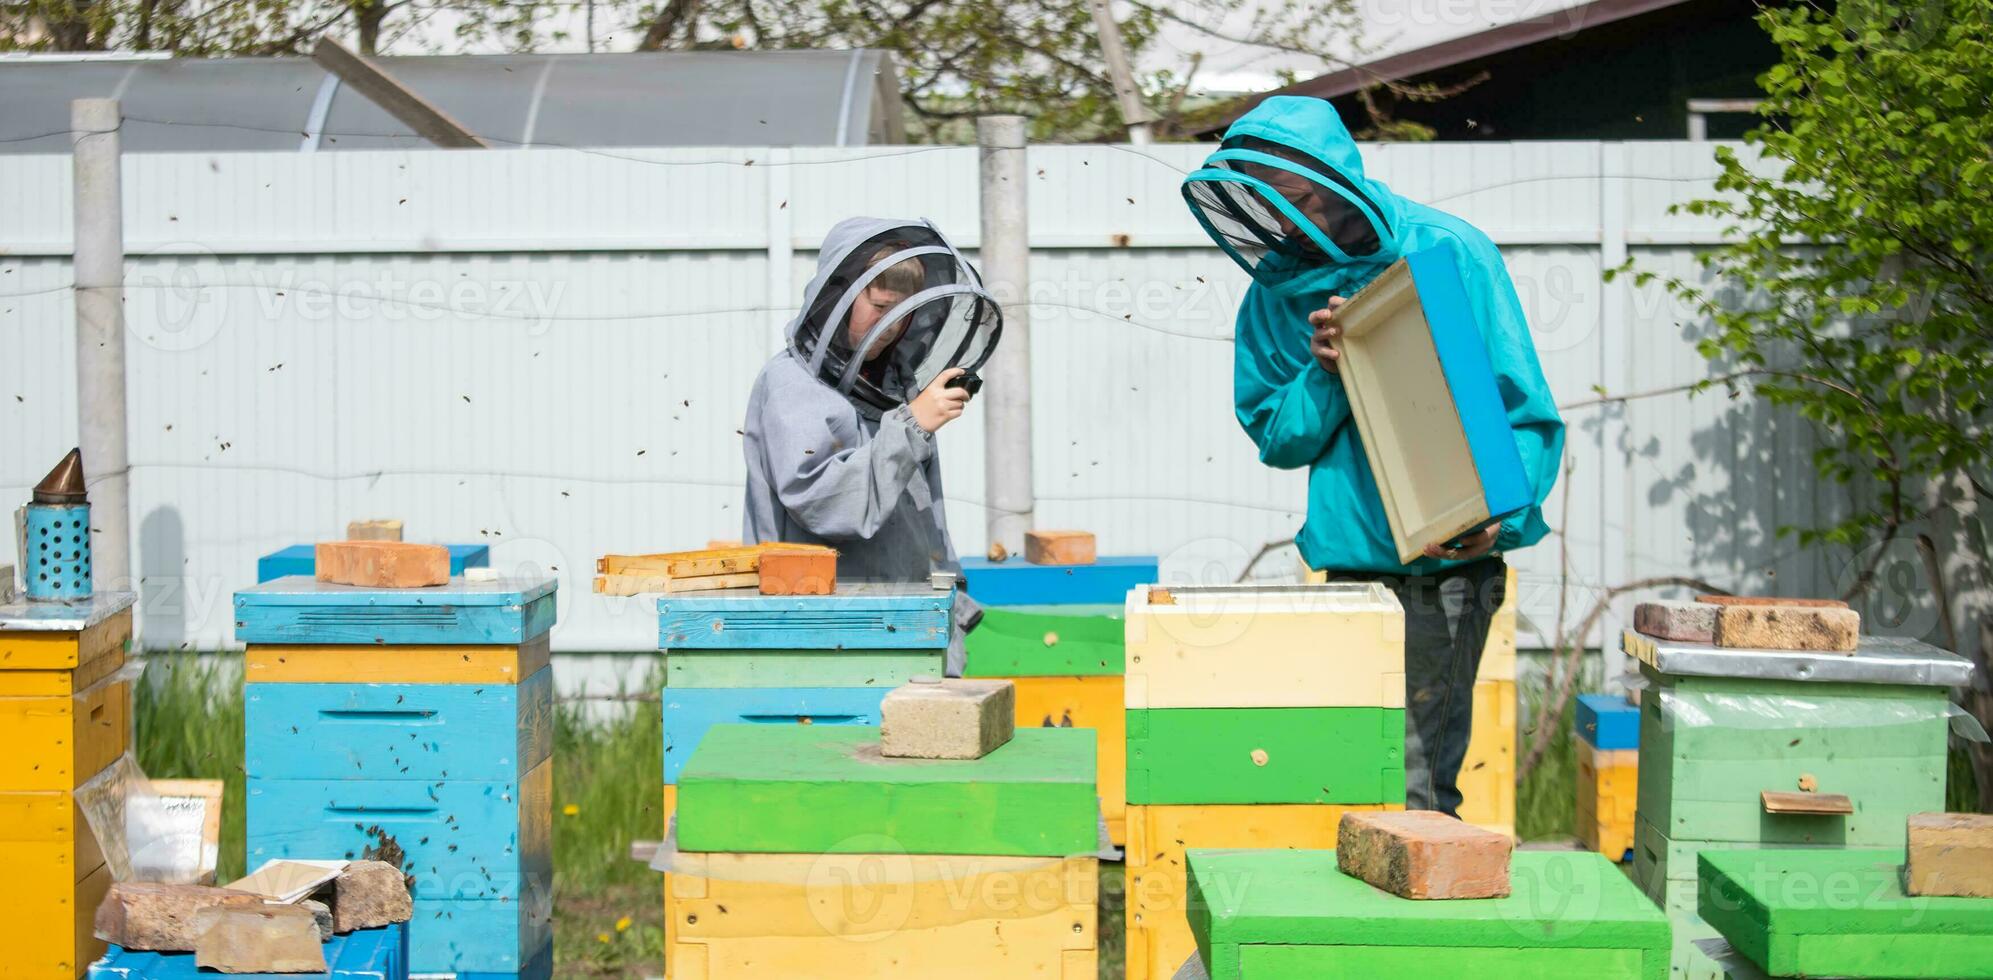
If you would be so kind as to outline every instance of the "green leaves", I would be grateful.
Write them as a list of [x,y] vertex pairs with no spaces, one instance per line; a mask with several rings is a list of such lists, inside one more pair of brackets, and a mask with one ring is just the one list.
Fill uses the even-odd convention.
[[[1716,327],[1695,342],[1705,358],[1757,369],[1757,393],[1815,423],[1822,444],[1813,461],[1819,475],[1837,484],[1877,485],[1880,493],[1856,495],[1842,519],[1828,527],[1801,530],[1801,540],[1855,546],[1904,519],[1904,501],[1925,486],[1985,472],[1993,457],[1984,419],[1993,376],[1993,110],[1993,5],[1983,0],[1844,0],[1837,15],[1806,5],[1766,10],[1759,18],[1782,52],[1782,61],[1761,75],[1765,117],[1784,122],[1752,133],[1746,154],[1718,147],[1720,198],[1686,202],[1680,211],[1724,220],[1738,228],[1731,242],[1698,257],[1709,281],[1663,280],[1664,287]],[[1770,166],[1747,165],[1742,157],[1754,151]]]

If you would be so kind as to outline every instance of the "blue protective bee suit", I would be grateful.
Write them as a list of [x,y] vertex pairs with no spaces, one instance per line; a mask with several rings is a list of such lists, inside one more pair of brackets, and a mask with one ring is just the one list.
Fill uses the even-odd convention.
[[1427,557],[1400,564],[1382,503],[1340,380],[1319,366],[1310,352],[1310,316],[1334,296],[1350,297],[1400,257],[1445,243],[1453,245],[1534,497],[1534,505],[1503,520],[1494,546],[1498,552],[1533,544],[1548,532],[1540,508],[1558,474],[1564,432],[1530,339],[1518,297],[1496,246],[1485,234],[1456,216],[1399,197],[1379,181],[1366,177],[1356,143],[1329,102],[1311,97],[1269,97],[1228,129],[1223,147],[1183,183],[1184,196],[1209,234],[1255,278],[1236,316],[1235,412],[1268,466],[1310,469],[1307,516],[1296,542],[1309,567],[1344,572],[1429,574],[1457,564]]

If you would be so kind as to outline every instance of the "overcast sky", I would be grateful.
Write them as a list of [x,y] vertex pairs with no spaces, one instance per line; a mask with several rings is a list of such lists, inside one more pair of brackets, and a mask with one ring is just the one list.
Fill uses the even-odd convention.
[[[1571,9],[1589,0],[1357,0],[1364,25],[1363,44],[1371,53],[1362,60],[1414,49],[1513,21],[1554,18],[1567,28],[1575,27],[1579,12]],[[1204,54],[1193,86],[1200,91],[1258,91],[1278,85],[1278,73],[1286,68],[1306,78],[1338,67],[1340,63],[1226,41],[1181,24],[1167,24],[1160,41],[1145,52],[1140,67],[1147,72],[1168,69],[1182,72],[1194,52]],[[614,22],[606,12],[596,19],[596,51],[632,51],[643,33],[640,25]],[[544,51],[580,51],[586,49],[585,8],[577,2],[548,26],[569,31],[571,41],[543,46]],[[1250,5],[1214,26],[1222,34],[1238,36],[1249,31],[1254,8]],[[432,19],[413,32],[416,38],[447,36],[449,26]],[[415,53],[419,44],[393,44],[392,53]],[[1348,45],[1330,53],[1337,59],[1349,59],[1354,51]]]

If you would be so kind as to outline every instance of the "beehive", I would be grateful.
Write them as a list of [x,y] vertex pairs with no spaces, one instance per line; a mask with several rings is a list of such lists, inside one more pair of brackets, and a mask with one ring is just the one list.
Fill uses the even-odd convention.
[[77,789],[105,770],[128,749],[130,736],[130,682],[120,676],[132,632],[132,593],[99,593],[80,603],[22,602],[0,605],[0,744],[8,747],[0,757],[0,867],[7,867],[11,885],[0,893],[0,950],[6,950],[8,968],[24,977],[74,978],[83,975],[105,946],[92,935],[91,918],[111,882],[111,870],[77,800]]
[[249,644],[245,659],[246,852],[251,867],[274,858],[358,859],[390,837],[404,854],[403,869],[414,876],[415,921],[410,955],[413,972],[543,976],[551,974],[553,699],[548,633],[554,622],[556,597],[552,580],[464,582],[422,589],[380,591],[285,577],[236,594],[237,636]]
[[1508,980],[1515,977],[1558,977],[1633,980],[1662,980],[1668,973],[1668,921],[1605,858],[1582,852],[1517,852],[1512,859],[1510,896],[1500,899],[1428,901],[1402,899],[1338,871],[1334,851],[1190,851],[1189,923],[1212,980],[1442,975],[1463,980]]

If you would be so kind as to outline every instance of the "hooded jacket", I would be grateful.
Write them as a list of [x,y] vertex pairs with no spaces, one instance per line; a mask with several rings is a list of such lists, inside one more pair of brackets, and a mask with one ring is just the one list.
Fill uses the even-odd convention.
[[[1398,197],[1383,183],[1365,176],[1357,145],[1328,101],[1284,96],[1267,99],[1227,129],[1225,148],[1185,181],[1185,194],[1203,225],[1255,277],[1237,312],[1234,381],[1235,414],[1268,466],[1309,469],[1307,517],[1295,541],[1310,568],[1344,572],[1427,574],[1461,563],[1423,557],[1403,565],[1397,558],[1388,520],[1340,379],[1318,365],[1309,348],[1313,330],[1307,319],[1333,296],[1350,297],[1400,257],[1445,243],[1452,244],[1533,493],[1533,505],[1502,520],[1494,547],[1499,552],[1534,544],[1549,531],[1540,509],[1558,474],[1563,448],[1563,428],[1530,338],[1518,297],[1496,245],[1483,233],[1457,216]],[[1279,158],[1311,158],[1330,169],[1322,191],[1348,225],[1332,232],[1318,255],[1298,256],[1270,251],[1256,261],[1221,233],[1220,218],[1199,208],[1210,188],[1244,182],[1222,160],[1256,156],[1243,146],[1299,151]],[[1291,227],[1311,216],[1275,206]],[[1357,242],[1356,255],[1334,246]],[[1292,164],[1266,159],[1266,164],[1292,170]]]
[[[863,399],[843,393],[811,372],[811,353],[798,339],[807,315],[832,279],[831,273],[855,249],[878,235],[919,222],[855,217],[833,226],[819,252],[819,271],[808,286],[800,314],[788,326],[788,346],[764,365],[750,394],[743,434],[747,475],[743,537],[747,543],[782,542],[824,544],[837,548],[839,579],[926,583],[935,571],[960,573],[947,525],[936,437],[916,424],[905,402],[919,392],[891,388],[900,405],[883,411]],[[961,633],[979,620],[979,611],[958,588],[957,630],[949,648],[948,673],[959,676],[962,665]]]

